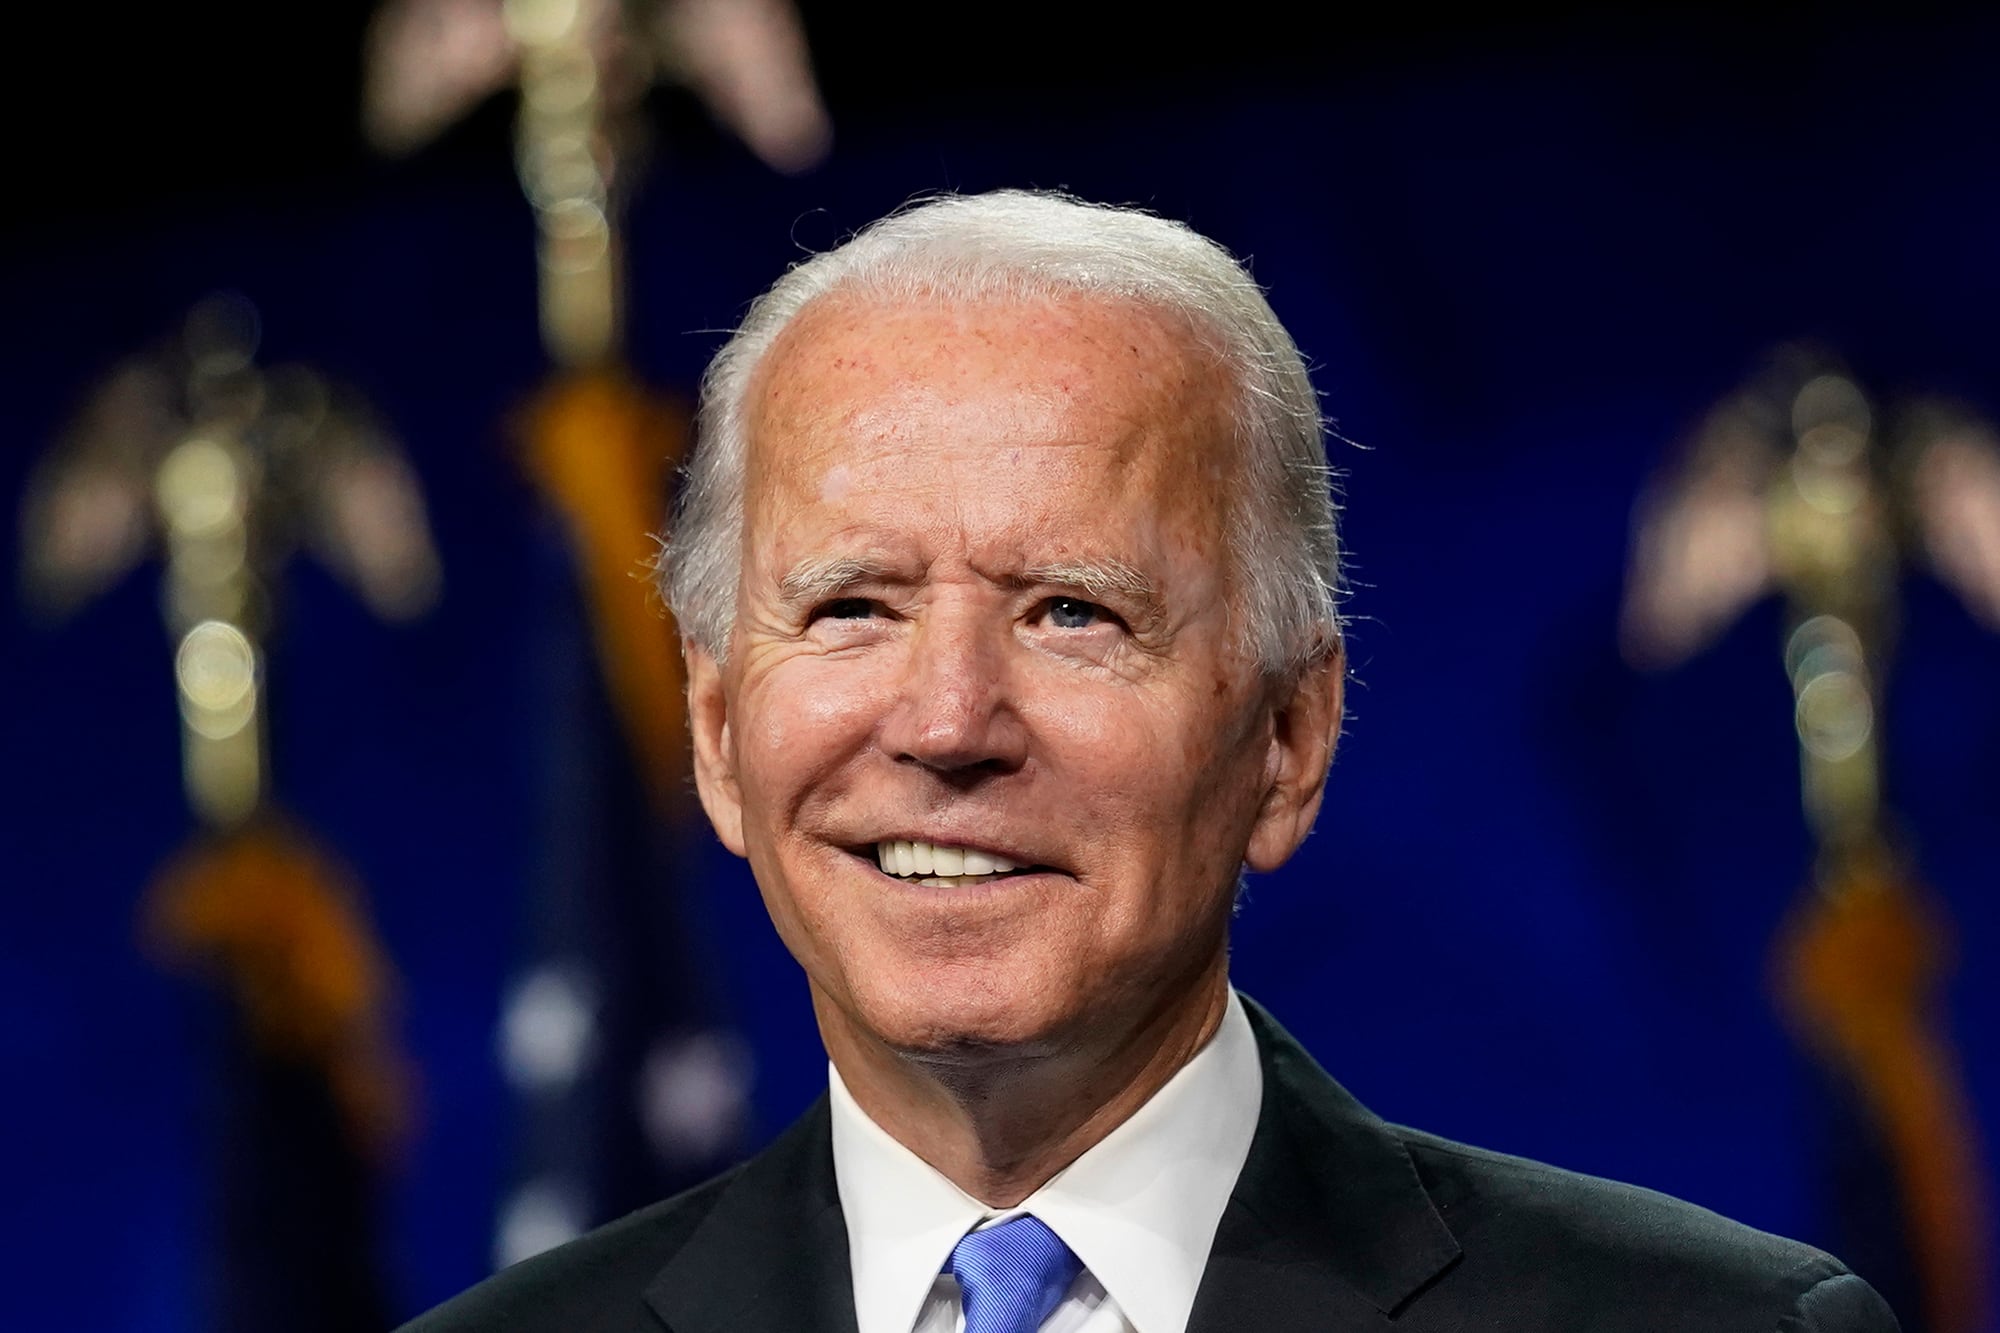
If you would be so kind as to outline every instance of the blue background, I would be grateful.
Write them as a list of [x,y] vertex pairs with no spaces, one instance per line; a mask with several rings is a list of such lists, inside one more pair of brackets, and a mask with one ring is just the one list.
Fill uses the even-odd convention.
[[[1658,1187],[1770,1229],[1825,1240],[1823,1088],[1772,1014],[1768,943],[1809,868],[1776,607],[1758,607],[1698,661],[1651,678],[1617,659],[1614,627],[1635,495],[1690,427],[1782,338],[1821,337],[1881,391],[1943,390],[1999,412],[2000,208],[1990,18],[1927,14],[1771,24],[1738,45],[1666,17],[1616,32],[1580,20],[1345,56],[1336,78],[1295,50],[1279,66],[982,85],[956,93],[935,69],[907,93],[830,82],[840,134],[832,160],[803,179],[774,178],[676,106],[631,219],[634,361],[648,380],[685,391],[747,301],[786,265],[923,190],[1048,185],[1179,216],[1248,258],[1308,355],[1338,431],[1353,591],[1351,718],[1316,835],[1286,871],[1254,882],[1237,931],[1235,976],[1379,1113],[1456,1137]],[[400,1027],[421,1072],[425,1127],[396,1179],[386,1240],[401,1306],[412,1313],[485,1274],[509,1131],[493,1040],[501,983],[519,938],[539,740],[524,710],[535,627],[522,613],[539,520],[505,453],[504,424],[538,380],[531,229],[497,136],[477,131],[404,166],[195,187],[11,224],[0,264],[0,549],[18,550],[14,497],[91,382],[214,287],[241,289],[263,307],[268,361],[307,360],[359,385],[391,420],[422,474],[446,567],[446,600],[425,623],[384,628],[310,563],[291,567],[285,635],[273,653],[280,794],[357,868],[403,978]],[[109,1329],[201,1328],[201,1269],[218,1112],[213,1001],[139,955],[133,910],[152,869],[189,834],[155,566],[59,626],[0,615],[0,1116],[6,1185],[0,1188],[0,1327],[72,1326],[81,1291]],[[1961,943],[1948,1011],[1988,1137],[2000,1123],[2000,846],[2000,643],[1922,575],[1913,577],[1888,715],[1890,790]],[[801,977],[769,930],[743,868],[713,848],[687,904],[727,1004],[756,1049],[759,1134],[780,1128],[824,1083]]]

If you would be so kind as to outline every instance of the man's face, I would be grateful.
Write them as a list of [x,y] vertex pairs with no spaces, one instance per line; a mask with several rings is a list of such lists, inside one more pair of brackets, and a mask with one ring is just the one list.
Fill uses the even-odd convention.
[[701,793],[725,844],[749,859],[775,925],[808,974],[821,1015],[906,1052],[1063,1049],[1154,1019],[1222,973],[1234,884],[1244,858],[1265,869],[1287,857],[1311,821],[1326,751],[1302,755],[1274,693],[1239,648],[1224,541],[1234,476],[1223,373],[1171,323],[1128,304],[1081,299],[889,306],[832,297],[808,309],[774,346],[753,383],[739,613],[727,666],[691,653],[691,692]]

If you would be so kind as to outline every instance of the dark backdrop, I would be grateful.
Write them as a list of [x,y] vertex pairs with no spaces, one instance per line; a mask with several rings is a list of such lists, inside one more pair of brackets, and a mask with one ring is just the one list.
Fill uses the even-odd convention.
[[[1048,185],[1179,216],[1247,257],[1308,355],[1337,426],[1354,588],[1352,717],[1317,834],[1286,872],[1255,882],[1237,931],[1236,976],[1379,1112],[1458,1137],[1669,1190],[1768,1228],[1831,1242],[1821,1155],[1839,1131],[1768,1002],[1768,941],[1809,867],[1775,608],[1758,608],[1699,661],[1658,679],[1635,676],[1615,655],[1615,613],[1634,495],[1684,431],[1780,338],[1822,337],[1881,390],[1944,389],[1999,412],[2000,182],[1992,85],[2000,22],[1956,9],[1632,12],[1615,21],[1549,6],[1442,29],[1415,15],[1299,20],[1250,2],[1180,20],[1082,5],[807,9],[839,133],[831,161],[799,180],[769,176],[675,94],[654,99],[657,157],[631,222],[634,360],[649,380],[685,391],[746,302],[786,264],[923,190]],[[308,359],[362,386],[394,424],[424,479],[446,566],[446,600],[426,623],[384,629],[310,564],[292,567],[286,635],[274,652],[280,792],[359,869],[403,978],[402,1029],[422,1071],[425,1128],[394,1189],[387,1240],[402,1309],[430,1304],[485,1273],[508,1130],[491,1033],[520,917],[537,741],[524,709],[534,509],[506,460],[500,424],[538,380],[530,225],[512,180],[498,103],[411,163],[370,164],[348,126],[362,13],[344,6],[58,14],[16,45],[0,323],[0,533],[16,549],[14,505],[30,464],[114,357],[162,333],[197,296],[230,286],[262,304],[270,360]],[[132,946],[138,889],[187,831],[156,569],[150,567],[61,627],[0,617],[0,1058],[2,1326],[200,1328],[217,1109],[213,1012]],[[1982,1120],[1999,1129],[2000,650],[1936,583],[1915,577],[1889,717],[1891,790],[1961,938],[1950,1012]],[[745,873],[718,851],[689,907],[727,1004],[755,1044],[760,1136],[779,1128],[824,1082],[801,979],[769,931]]]

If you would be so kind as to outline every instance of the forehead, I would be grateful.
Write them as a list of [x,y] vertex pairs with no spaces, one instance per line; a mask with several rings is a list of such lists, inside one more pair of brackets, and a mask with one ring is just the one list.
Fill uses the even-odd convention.
[[997,297],[966,302],[876,300],[838,293],[813,303],[788,326],[759,366],[749,392],[747,496],[753,515],[764,502],[837,498],[847,481],[867,472],[890,472],[917,488],[931,471],[1012,465],[1072,472],[1116,489],[1138,488],[1154,498],[1213,506],[1230,469],[1229,378],[1179,318],[1126,299],[1075,294],[1046,297]]

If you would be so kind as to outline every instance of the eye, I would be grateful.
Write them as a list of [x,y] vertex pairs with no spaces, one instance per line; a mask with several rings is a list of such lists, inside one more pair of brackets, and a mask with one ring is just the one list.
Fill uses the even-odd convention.
[[851,597],[837,599],[823,604],[812,612],[810,620],[831,619],[854,620],[871,618],[878,609],[878,603],[866,598]]
[[1050,600],[1046,605],[1046,613],[1050,624],[1060,629],[1086,629],[1097,623],[1115,622],[1116,617],[1104,607],[1076,598],[1059,597]]

